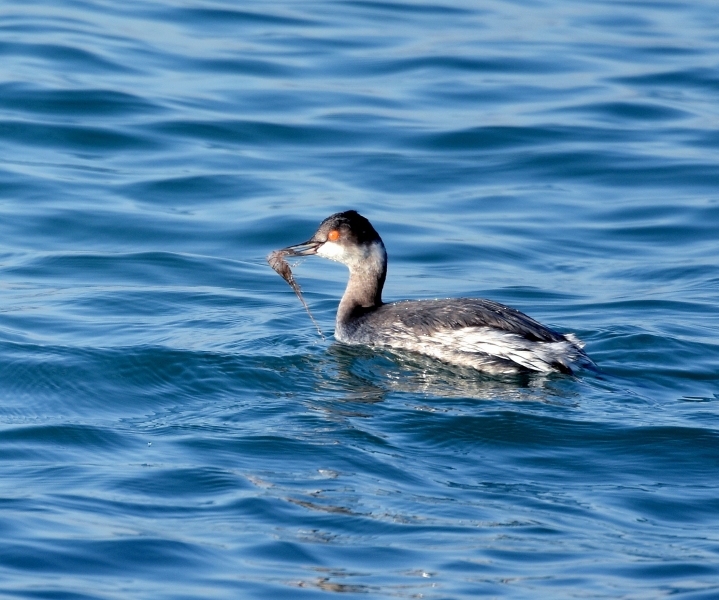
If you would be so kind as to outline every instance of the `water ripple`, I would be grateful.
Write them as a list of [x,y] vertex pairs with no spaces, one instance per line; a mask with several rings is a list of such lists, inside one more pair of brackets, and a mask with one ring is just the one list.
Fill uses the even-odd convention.
[[[719,18],[713,2],[575,3],[355,0],[317,4],[208,1],[106,3],[7,0],[0,28],[0,149],[0,577],[4,594],[15,597],[325,597],[328,593],[385,597],[714,597],[719,593],[716,466],[719,455],[719,346],[716,341],[719,268],[716,252],[719,129],[716,105]],[[579,376],[490,378],[410,354],[348,347],[318,337],[291,289],[265,264],[268,251],[307,239],[322,217],[352,207],[367,215],[384,238],[391,259],[385,299],[473,296],[494,297],[584,341],[599,370]],[[341,266],[309,258],[292,268],[321,327],[330,333],[347,274]]]

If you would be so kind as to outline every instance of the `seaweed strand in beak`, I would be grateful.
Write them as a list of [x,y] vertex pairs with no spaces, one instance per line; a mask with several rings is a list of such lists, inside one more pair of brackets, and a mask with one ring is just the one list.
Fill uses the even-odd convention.
[[323,341],[326,339],[302,295],[300,286],[295,280],[289,265],[284,256],[304,256],[312,254],[316,254],[318,244],[310,243],[306,243],[274,251],[268,255],[267,260],[268,264],[290,285],[306,310],[309,316]]

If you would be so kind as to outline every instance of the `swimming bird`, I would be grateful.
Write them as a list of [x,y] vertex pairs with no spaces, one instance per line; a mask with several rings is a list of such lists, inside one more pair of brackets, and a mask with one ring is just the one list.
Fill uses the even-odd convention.
[[430,356],[447,363],[469,367],[488,374],[511,374],[529,372],[571,374],[578,366],[592,366],[591,362],[582,349],[584,345],[572,334],[560,334],[519,311],[491,300],[476,298],[454,298],[430,300],[411,300],[383,303],[382,293],[387,271],[387,253],[381,238],[370,222],[356,211],[350,210],[327,217],[308,241],[279,250],[285,256],[317,255],[346,265],[349,269],[349,280],[336,315],[335,338],[342,343],[408,350]]

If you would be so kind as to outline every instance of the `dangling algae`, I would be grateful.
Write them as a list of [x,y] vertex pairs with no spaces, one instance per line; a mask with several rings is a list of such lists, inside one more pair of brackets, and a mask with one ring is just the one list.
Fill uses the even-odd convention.
[[316,328],[323,341],[325,338],[302,295],[300,286],[295,280],[289,264],[284,257],[292,254],[291,251],[281,250],[276,250],[267,255],[267,261],[274,271],[278,273],[292,288],[306,310],[309,316]]

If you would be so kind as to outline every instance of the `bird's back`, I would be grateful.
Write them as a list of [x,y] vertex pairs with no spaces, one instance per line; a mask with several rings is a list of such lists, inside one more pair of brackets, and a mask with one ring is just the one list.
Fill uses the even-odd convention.
[[488,373],[512,373],[530,371],[571,373],[574,365],[588,361],[580,342],[570,334],[566,336],[554,331],[519,311],[490,300],[475,298],[407,301],[386,304],[356,315],[347,323],[338,325],[337,338],[344,342],[405,349],[429,355],[449,363],[472,367]]

